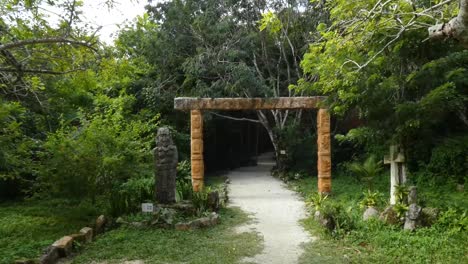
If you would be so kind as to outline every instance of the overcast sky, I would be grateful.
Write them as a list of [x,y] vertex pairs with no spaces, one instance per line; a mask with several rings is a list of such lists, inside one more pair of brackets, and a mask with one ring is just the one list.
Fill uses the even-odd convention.
[[99,33],[101,40],[109,44],[112,44],[113,39],[118,31],[118,25],[122,24],[126,21],[132,21],[135,17],[144,13],[144,7],[147,3],[147,0],[132,1],[128,0],[115,0],[116,4],[114,8],[110,9],[101,3],[105,1],[88,0],[84,0],[83,13],[82,18],[87,22],[89,22],[97,26],[103,26]]

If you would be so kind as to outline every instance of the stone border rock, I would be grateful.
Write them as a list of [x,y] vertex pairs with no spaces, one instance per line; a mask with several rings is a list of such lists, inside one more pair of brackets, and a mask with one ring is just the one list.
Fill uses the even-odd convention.
[[86,244],[91,242],[96,235],[104,232],[108,222],[107,218],[103,215],[100,215],[96,220],[95,227],[94,229],[90,227],[83,227],[79,232],[70,235],[64,236],[56,241],[51,245],[45,249],[42,255],[39,259],[33,259],[19,260],[15,261],[15,264],[34,264],[38,263],[43,264],[54,264],[58,262],[62,259],[68,257],[72,256],[74,248],[77,243],[82,244]]
[[176,230],[185,231],[189,230],[193,230],[201,228],[214,226],[220,223],[220,216],[216,213],[214,212],[209,215],[211,216],[199,218],[188,222],[180,222],[176,224],[174,226]]

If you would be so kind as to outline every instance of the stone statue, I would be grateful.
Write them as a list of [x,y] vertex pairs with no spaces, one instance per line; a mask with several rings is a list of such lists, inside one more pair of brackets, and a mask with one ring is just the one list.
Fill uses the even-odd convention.
[[170,131],[166,126],[158,129],[156,140],[156,146],[153,151],[154,155],[155,169],[155,183],[156,202],[164,204],[175,203],[176,185],[176,180],[178,157],[177,148],[173,142]]

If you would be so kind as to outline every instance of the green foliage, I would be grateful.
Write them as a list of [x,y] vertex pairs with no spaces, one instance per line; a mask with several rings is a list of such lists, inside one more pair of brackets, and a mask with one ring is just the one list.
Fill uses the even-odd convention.
[[122,184],[113,187],[111,191],[110,198],[110,214],[115,217],[125,214],[136,212],[141,209],[140,205],[144,202],[151,202],[154,198],[154,188],[155,184],[154,177],[150,177],[146,178],[131,178],[127,181]]
[[191,178],[191,164],[189,161],[185,160],[178,163],[177,168],[176,190],[177,198],[179,201],[182,200],[191,200],[192,198],[193,190]]
[[367,190],[369,191],[363,193],[364,197],[359,203],[360,208],[372,207],[376,207],[381,204],[382,204],[383,200],[382,197],[383,195],[379,192],[371,192],[371,190]]
[[399,218],[405,217],[406,213],[407,212],[409,208],[407,204],[405,203],[397,202],[393,207],[393,209],[396,213]]
[[209,195],[212,191],[211,187],[210,186],[206,186],[201,190],[197,192],[193,192],[191,196],[193,205],[196,210],[197,215],[201,215],[206,212],[209,208],[209,198],[208,200]]
[[409,189],[408,185],[402,184],[400,185],[396,185],[395,188],[395,192],[394,194],[396,199],[396,203],[399,204],[407,204],[408,202],[407,198],[409,193]]
[[95,242],[86,247],[74,260],[75,263],[89,263],[94,261],[105,262],[122,262],[136,259],[151,263],[192,263],[196,264],[211,263],[239,263],[243,258],[256,255],[262,250],[261,239],[255,232],[237,233],[232,227],[249,222],[249,218],[246,214],[235,208],[221,209],[222,220],[219,225],[209,228],[190,231],[181,231],[156,228],[147,229],[124,227],[113,230],[104,234]]
[[312,194],[307,198],[306,203],[309,206],[313,206],[313,207],[315,211],[321,211],[321,210],[324,206],[326,199],[327,201],[328,195],[324,195],[318,192]]
[[[461,228],[465,222],[463,214],[467,197],[465,193],[454,193],[450,184],[440,184],[435,186],[427,185],[418,185],[418,197],[424,200],[425,206],[432,207],[450,204],[461,209],[451,209],[450,220],[442,220],[443,226],[439,223],[429,228],[421,228],[413,232],[405,232],[400,226],[386,225],[377,220],[362,221],[362,212],[357,206],[362,197],[362,192],[368,191],[354,179],[337,171],[333,179],[333,194],[327,199],[327,203],[337,203],[341,207],[339,211],[344,213],[339,221],[353,223],[354,225],[341,224],[343,232],[331,232],[325,229],[311,217],[304,221],[305,228],[310,231],[312,235],[320,235],[319,239],[305,245],[305,252],[301,257],[299,263],[336,263],[343,260],[343,255],[347,256],[346,261],[354,263],[407,263],[411,262],[420,263],[434,262],[447,263],[456,263],[465,258],[468,242],[466,228],[466,224]],[[309,178],[297,180],[289,183],[306,198],[317,193],[317,183]],[[388,197],[388,178],[376,178],[375,189]],[[450,225],[461,231],[451,231]],[[347,226],[351,226],[350,230],[345,232]]]
[[129,179],[148,174],[151,157],[151,152],[150,148],[152,133],[155,129],[157,124],[157,117],[150,123],[144,122],[135,118],[131,120],[124,116],[132,101],[132,97],[124,96],[114,99],[103,96],[96,102],[99,107],[95,113],[90,115],[82,115],[78,121],[80,126],[76,127],[62,123],[62,127],[56,133],[50,134],[44,146],[45,150],[43,155],[44,163],[41,173],[41,184],[40,188],[50,194],[61,195],[68,197],[90,197],[94,198],[98,195],[109,195],[115,191],[121,193],[120,186]]
[[101,214],[101,207],[92,204],[87,201],[76,201],[68,200],[54,199],[38,201],[31,200],[19,202],[0,203],[0,246],[1,250],[0,259],[0,264],[10,264],[19,259],[34,258],[38,258],[46,247],[50,246],[55,241],[66,234],[71,234],[76,233],[84,226],[89,226],[97,215]]
[[356,162],[349,164],[349,168],[356,176],[358,180],[367,184],[370,193],[374,188],[374,183],[375,179],[379,174],[382,170],[382,161],[377,160],[376,156],[371,155],[362,163]]
[[452,179],[459,183],[464,183],[468,168],[468,136],[459,136],[461,137],[448,138],[441,144],[433,149],[430,161],[427,166],[427,171],[434,177],[440,180],[446,181],[448,179]]
[[440,228],[442,230],[447,230],[451,234],[456,234],[462,232],[466,232],[468,229],[468,217],[466,209],[463,211],[457,210],[453,208],[449,208],[449,209],[441,213],[435,226],[436,228]]
[[262,31],[268,28],[268,32],[272,34],[276,34],[277,33],[281,30],[283,26],[281,21],[277,16],[276,14],[271,11],[262,14],[262,18],[259,22],[259,29]]

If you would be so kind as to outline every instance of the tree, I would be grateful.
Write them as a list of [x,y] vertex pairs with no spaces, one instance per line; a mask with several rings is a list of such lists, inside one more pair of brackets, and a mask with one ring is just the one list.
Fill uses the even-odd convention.
[[[147,45],[142,52],[154,69],[155,84],[145,89],[146,100],[148,104],[171,109],[174,96],[233,97],[269,97],[305,95],[307,92],[288,89],[303,75],[299,63],[311,37],[310,32],[315,30],[317,22],[325,19],[318,9],[312,9],[308,1],[214,1],[210,0],[200,1],[175,1],[163,2],[147,8],[150,17],[157,26],[150,36],[144,38]],[[257,111],[258,120],[267,130],[278,157],[280,149],[280,133],[287,125],[299,123],[302,111]]]
[[434,10],[439,10],[446,17],[459,10],[453,5],[434,5],[424,1],[327,1],[331,23],[318,26],[322,38],[316,43],[312,43],[301,64],[306,76],[318,76],[317,81],[300,80],[298,88],[328,95],[331,109],[336,116],[344,116],[351,112],[358,112],[364,126],[350,131],[345,137],[337,136],[338,140],[350,140],[358,144],[367,146],[369,151],[384,154],[387,144],[401,144],[411,155],[406,155],[416,167],[416,158],[426,162],[430,155],[431,149],[439,140],[466,132],[468,127],[465,121],[467,116],[466,65],[467,52],[454,40],[443,43],[436,41],[423,41],[427,34],[427,28],[435,19]]

